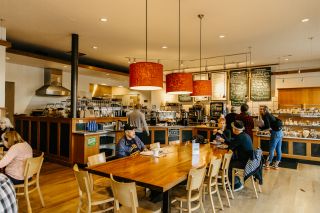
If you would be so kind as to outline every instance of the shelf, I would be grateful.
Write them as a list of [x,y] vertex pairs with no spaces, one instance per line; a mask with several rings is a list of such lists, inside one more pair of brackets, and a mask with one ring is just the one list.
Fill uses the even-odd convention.
[[282,116],[280,115],[287,116],[295,117],[308,118],[320,118],[320,115],[308,115],[300,114],[284,113],[273,113],[273,115],[275,115]]
[[320,128],[320,125],[284,125],[282,126],[295,127],[305,127],[316,128]]
[[[320,141],[320,139],[318,138],[308,138],[298,137],[294,137],[284,136],[283,139],[296,139],[309,140]],[[262,137],[270,137],[270,135],[263,135],[257,134],[257,136]]]

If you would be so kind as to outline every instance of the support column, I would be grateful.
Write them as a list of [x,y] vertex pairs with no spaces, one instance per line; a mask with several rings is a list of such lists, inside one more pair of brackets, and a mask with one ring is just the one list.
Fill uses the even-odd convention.
[[77,102],[78,74],[78,60],[79,54],[78,50],[79,42],[79,38],[78,34],[72,34],[72,44],[71,63],[71,112],[72,118],[76,118],[77,116]]
[[5,106],[5,77],[6,59],[6,49],[7,45],[5,44],[9,43],[6,41],[6,30],[5,28],[0,26],[0,108],[4,108]]

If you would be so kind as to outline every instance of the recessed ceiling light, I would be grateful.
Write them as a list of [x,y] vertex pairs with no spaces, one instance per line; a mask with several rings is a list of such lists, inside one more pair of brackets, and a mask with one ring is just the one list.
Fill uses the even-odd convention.
[[120,88],[123,88],[123,86],[121,85],[117,86]]
[[283,60],[287,61],[290,59],[286,58]]
[[303,19],[300,21],[304,23],[309,21],[309,19],[307,18]]
[[165,46],[162,46],[162,49],[167,49],[169,47]]
[[100,21],[103,22],[107,22],[108,19],[106,18],[100,18]]
[[226,37],[224,36],[226,35],[219,35],[219,39],[220,37],[221,39]]
[[10,60],[10,57],[6,57],[6,60]]
[[98,47],[96,46],[91,47],[94,49],[98,49]]

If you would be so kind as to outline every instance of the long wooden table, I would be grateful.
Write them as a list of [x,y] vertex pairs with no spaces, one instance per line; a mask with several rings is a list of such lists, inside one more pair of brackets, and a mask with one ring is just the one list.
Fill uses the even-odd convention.
[[110,161],[106,163],[86,168],[91,173],[109,178],[111,174],[118,179],[125,181],[135,182],[138,185],[152,189],[163,193],[163,203],[162,212],[170,212],[170,192],[173,187],[186,180],[187,180],[188,173],[191,168],[197,168],[208,164],[212,156],[216,156],[225,154],[228,151],[224,149],[219,149],[209,144],[204,145],[200,145],[200,155],[192,155],[192,147],[190,143],[189,145],[177,145],[168,147],[169,153],[164,156],[159,158],[151,156],[146,156],[140,155],[132,157],[127,157]]

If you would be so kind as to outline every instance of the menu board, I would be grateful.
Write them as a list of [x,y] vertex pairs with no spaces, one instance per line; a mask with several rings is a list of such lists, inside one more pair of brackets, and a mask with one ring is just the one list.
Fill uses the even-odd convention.
[[181,102],[192,102],[192,97],[188,94],[179,94],[178,97],[178,101]]
[[253,101],[270,101],[271,99],[271,67],[264,67],[266,68],[261,68],[253,69],[251,72],[251,80],[250,99]]
[[246,69],[244,70],[231,71],[230,74],[230,93],[231,105],[234,106],[239,106],[247,102],[248,89],[248,85],[247,70]]

